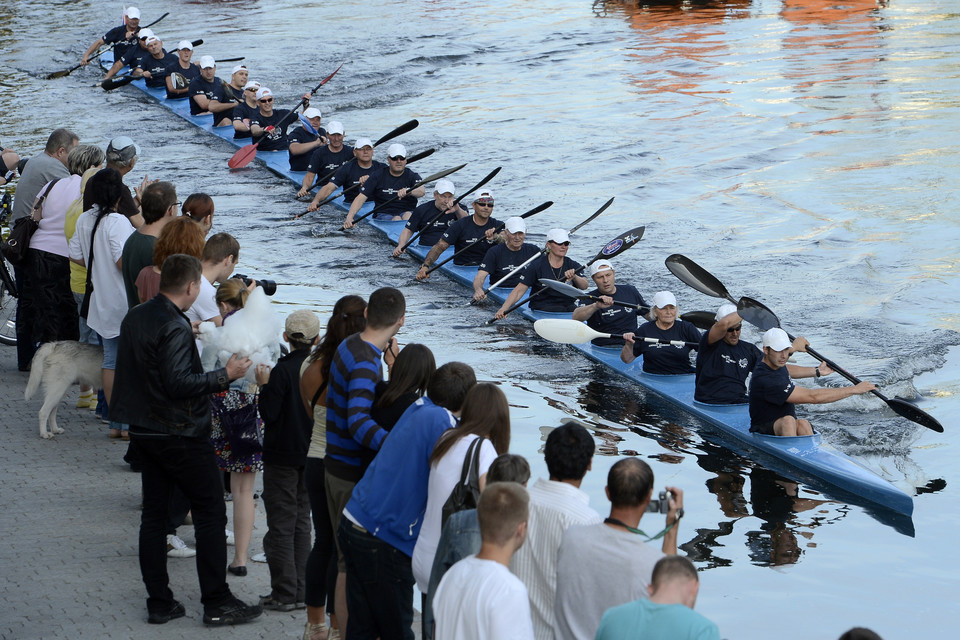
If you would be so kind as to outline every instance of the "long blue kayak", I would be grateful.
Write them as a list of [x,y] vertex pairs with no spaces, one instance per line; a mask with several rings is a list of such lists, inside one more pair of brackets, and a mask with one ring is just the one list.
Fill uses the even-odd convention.
[[[589,344],[571,346],[590,359],[604,365],[706,423],[749,457],[761,457],[765,466],[841,500],[863,504],[880,519],[889,519],[883,509],[906,517],[913,513],[913,497],[859,464],[853,459],[822,440],[821,435],[790,437],[767,436],[749,432],[750,421],[746,405],[708,405],[694,401],[694,375],[663,376],[643,373],[642,357],[627,365],[619,359],[620,349],[599,347]],[[188,99],[166,100],[164,89],[149,89],[143,80],[136,80],[129,84],[156,99],[159,104],[198,127],[222,138],[239,148],[251,143],[250,138],[234,140],[232,127],[212,127],[212,115],[191,116]],[[287,151],[258,151],[256,158],[273,172],[298,186],[303,182],[304,172],[290,171]],[[443,274],[471,289],[478,268],[457,266],[450,262],[439,269]],[[382,233],[395,246],[406,223],[376,220],[371,216],[362,220]],[[521,313],[530,320],[553,317],[569,318],[569,314],[546,313],[533,311],[524,306]],[[415,244],[406,250],[421,262],[431,247]],[[510,291],[493,290],[488,297],[502,303]],[[898,529],[912,534],[912,522],[893,524]],[[339,196],[332,204],[343,210],[350,209]],[[108,68],[112,63],[108,53],[101,57],[101,64]],[[439,257],[438,262],[453,254],[452,246]],[[372,202],[366,202],[360,212],[365,213],[373,207]]]

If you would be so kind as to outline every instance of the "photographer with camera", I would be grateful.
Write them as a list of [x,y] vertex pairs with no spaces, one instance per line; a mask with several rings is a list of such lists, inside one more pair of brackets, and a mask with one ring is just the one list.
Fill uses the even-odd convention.
[[[666,487],[658,499],[653,499],[654,475],[651,468],[640,458],[626,458],[615,463],[608,473],[606,495],[611,502],[610,515],[600,524],[573,526],[565,531],[557,556],[557,586],[555,602],[555,639],[566,640],[594,637],[604,612],[611,607],[647,597],[654,566],[664,555],[677,555],[678,520],[683,516],[683,491],[675,487]],[[664,530],[649,536],[638,528],[642,517],[649,512],[666,514]],[[662,543],[660,551],[648,543],[662,537]]]

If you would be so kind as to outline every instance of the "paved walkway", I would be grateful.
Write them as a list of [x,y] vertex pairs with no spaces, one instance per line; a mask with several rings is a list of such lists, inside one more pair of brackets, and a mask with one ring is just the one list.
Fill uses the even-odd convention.
[[[254,622],[236,627],[214,628],[204,626],[194,559],[169,559],[168,565],[173,593],[186,606],[187,617],[162,625],[146,624],[145,591],[140,576],[137,553],[140,495],[139,475],[132,472],[122,460],[127,444],[107,438],[107,428],[87,409],[75,409],[78,387],[74,386],[60,404],[57,424],[66,431],[51,440],[40,439],[38,421],[39,397],[28,403],[22,398],[28,375],[17,371],[15,347],[0,346],[0,422],[6,445],[0,449],[0,469],[4,470],[0,493],[0,639],[97,638],[133,638],[142,639],[184,637],[244,639],[301,637],[306,619],[304,610],[291,613],[266,612]],[[268,565],[249,562],[247,577],[227,576],[233,592],[249,603],[270,592]],[[250,556],[261,552],[266,523],[259,500]],[[191,547],[195,546],[192,526],[183,526],[178,533]]]

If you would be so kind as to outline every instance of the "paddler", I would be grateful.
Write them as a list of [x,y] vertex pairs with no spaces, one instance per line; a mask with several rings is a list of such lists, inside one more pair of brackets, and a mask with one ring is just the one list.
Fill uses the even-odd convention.
[[488,250],[498,241],[495,230],[501,222],[491,217],[495,203],[492,191],[483,189],[476,193],[472,203],[473,214],[462,218],[450,225],[437,242],[429,251],[416,275],[417,281],[429,278],[428,271],[440,255],[452,244],[456,252],[466,249],[454,259],[454,264],[460,266],[473,266],[479,264]]
[[127,7],[124,12],[124,24],[111,29],[102,37],[97,39],[88,49],[81,58],[81,65],[87,65],[90,60],[90,56],[103,45],[113,45],[114,60],[118,60],[129,50],[137,46],[140,17],[140,10],[135,7]]
[[243,96],[243,100],[234,108],[232,125],[235,131],[234,135],[234,139],[251,138],[250,123],[253,116],[259,113],[259,109],[256,95],[261,86],[259,82],[250,80],[244,85]]
[[312,187],[318,175],[326,176],[354,158],[354,148],[344,144],[344,125],[340,122],[335,120],[329,122],[326,129],[327,144],[319,147],[311,155],[301,187],[297,194],[298,198],[306,195]]
[[203,115],[212,114],[214,118],[214,126],[226,126],[232,124],[232,112],[235,105],[232,94],[227,95],[222,81],[216,77],[216,62],[212,56],[202,56],[199,61],[200,76],[190,82],[188,93],[190,97],[191,115]]
[[232,93],[234,101],[242,102],[244,98],[243,94],[245,85],[247,84],[249,77],[249,72],[246,66],[242,64],[238,64],[233,67],[231,71],[231,80],[227,85]]
[[610,346],[621,347],[624,343],[622,334],[636,331],[640,317],[636,309],[612,304],[615,301],[643,306],[648,306],[637,289],[630,284],[615,284],[615,271],[609,260],[598,260],[590,266],[590,276],[598,288],[588,292],[589,296],[601,298],[591,303],[585,301],[575,300],[577,307],[573,312],[572,319],[586,322],[588,326],[599,332],[613,334],[608,338],[596,338],[591,342],[597,346]]
[[564,229],[556,228],[548,231],[546,245],[547,252],[536,259],[524,268],[520,275],[518,283],[495,315],[496,320],[503,318],[506,311],[522,298],[528,289],[532,289],[531,296],[536,295],[528,304],[532,310],[550,312],[573,312],[575,303],[572,298],[541,285],[539,279],[549,279],[571,284],[579,289],[584,290],[589,286],[587,279],[577,273],[583,268],[581,264],[567,257],[570,244],[568,232]]
[[345,202],[351,203],[358,194],[358,185],[363,185],[368,178],[375,173],[384,169],[384,165],[377,161],[373,160],[374,150],[373,142],[368,138],[358,138],[355,143],[353,160],[342,165],[331,180],[321,188],[308,207],[308,211],[316,211],[320,202],[330,196],[336,188],[343,187],[344,191],[343,197]]
[[322,114],[320,110],[313,107],[306,108],[301,117],[301,127],[296,128],[288,134],[289,143],[288,150],[291,171],[307,171],[312,154],[327,143],[326,131],[322,127]]
[[189,85],[192,80],[200,76],[200,69],[198,65],[192,62],[193,46],[189,40],[183,40],[178,43],[176,51],[177,58],[168,67],[165,82],[167,90],[166,99],[177,99],[189,97]]
[[137,67],[141,59],[150,55],[146,42],[148,38],[156,36],[150,28],[143,28],[138,31],[137,35],[138,41],[138,45],[129,47],[127,51],[120,57],[115,57],[115,61],[103,79],[106,80],[113,77],[125,66],[129,67],[131,70]]
[[421,176],[406,166],[407,153],[403,144],[395,143],[388,146],[388,170],[378,172],[363,184],[359,193],[352,203],[343,226],[346,230],[353,226],[353,218],[368,199],[372,198],[377,208],[391,200],[383,209],[374,214],[375,220],[392,220],[396,221],[409,219],[417,205],[417,200],[425,195],[425,189],[423,185],[413,189],[413,185],[421,180]]
[[711,404],[743,404],[748,402],[746,382],[748,376],[763,357],[763,353],[754,344],[741,340],[742,319],[737,312],[736,306],[724,303],[718,310],[715,323],[701,339],[696,362],[696,384],[694,397],[696,401]]
[[525,219],[518,217],[511,217],[506,220],[502,235],[503,241],[488,249],[481,262],[473,282],[474,294],[473,299],[478,301],[485,299],[483,284],[488,275],[490,286],[503,280],[499,285],[505,290],[514,288],[520,281],[521,272],[517,269],[529,259],[539,253],[540,249],[535,245],[525,242],[526,226]]
[[[274,109],[274,97],[271,90],[266,87],[262,87],[256,92],[259,111],[251,116],[250,126],[253,142],[258,143],[258,148],[263,151],[287,150],[289,143],[286,127],[293,123],[288,118],[290,109]],[[310,93],[303,95],[304,107],[309,108]],[[284,120],[288,122],[282,127],[278,127]]]
[[673,292],[661,291],[654,295],[652,312],[655,320],[644,323],[636,331],[623,334],[624,344],[621,354],[621,360],[628,364],[634,361],[637,356],[644,355],[642,370],[646,373],[661,375],[677,375],[695,373],[690,363],[689,354],[694,347],[679,345],[646,342],[642,340],[634,340],[634,337],[649,337],[673,341],[699,343],[701,338],[699,330],[691,323],[678,318],[677,302]]
[[161,40],[155,36],[151,36],[146,39],[147,49],[150,55],[139,59],[136,67],[131,72],[132,76],[145,78],[146,86],[153,88],[166,87],[166,77],[170,74],[169,68],[178,62],[177,54],[166,52],[163,48]]
[[794,385],[792,378],[819,378],[834,372],[824,361],[815,367],[802,367],[787,364],[788,358],[796,351],[805,352],[809,343],[804,337],[798,337],[791,343],[787,334],[781,328],[773,328],[763,334],[763,357],[753,373],[750,383],[749,406],[751,421],[750,431],[768,435],[786,436],[813,435],[813,428],[808,420],[796,418],[795,404],[821,404],[834,402],[856,395],[868,393],[877,388],[873,383],[864,381],[852,386],[811,389]]
[[441,179],[436,184],[432,200],[419,205],[413,212],[400,235],[397,246],[393,252],[393,257],[398,257],[403,253],[401,249],[415,233],[420,233],[418,244],[424,246],[433,246],[452,223],[459,219],[467,216],[468,212],[462,206],[453,204],[455,197],[455,187],[453,182],[447,179]]

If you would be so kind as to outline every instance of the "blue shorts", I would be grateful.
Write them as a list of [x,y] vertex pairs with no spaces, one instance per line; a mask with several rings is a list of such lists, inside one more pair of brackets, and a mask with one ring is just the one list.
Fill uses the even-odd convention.
[[104,338],[100,336],[103,346],[104,354],[102,368],[109,370],[115,370],[116,366],[119,341],[119,336],[112,338]]
[[[92,345],[101,346],[101,341],[99,335],[87,325],[85,318],[81,316],[79,319],[79,342]],[[73,291],[73,295],[78,307],[78,312],[81,306],[84,296]]]

